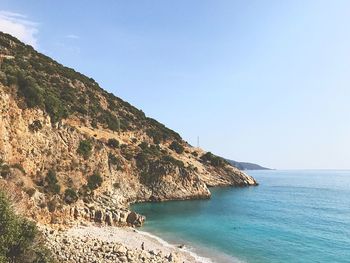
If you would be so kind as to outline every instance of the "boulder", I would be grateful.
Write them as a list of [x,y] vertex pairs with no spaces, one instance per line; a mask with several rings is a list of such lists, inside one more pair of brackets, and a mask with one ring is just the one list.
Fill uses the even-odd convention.
[[111,213],[107,211],[105,215],[105,223],[110,226],[112,226],[113,221]]
[[134,212],[130,212],[128,216],[127,217],[126,222],[131,225],[138,227],[142,226],[145,220],[145,217]]
[[101,210],[97,210],[95,213],[95,222],[102,223],[104,218],[103,212]]

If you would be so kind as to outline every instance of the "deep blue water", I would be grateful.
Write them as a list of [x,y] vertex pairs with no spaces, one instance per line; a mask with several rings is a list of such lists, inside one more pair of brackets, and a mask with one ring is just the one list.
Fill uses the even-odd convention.
[[249,171],[248,173],[256,178],[260,184],[258,187],[240,188],[212,188],[212,200],[181,201],[139,204],[133,206],[134,210],[147,216],[146,225],[141,229],[157,235],[168,241],[182,243],[196,248],[200,253],[222,262],[235,261],[234,259],[219,259],[219,254],[224,253],[245,262],[340,262],[350,262],[350,171],[328,171],[323,170],[303,171]]

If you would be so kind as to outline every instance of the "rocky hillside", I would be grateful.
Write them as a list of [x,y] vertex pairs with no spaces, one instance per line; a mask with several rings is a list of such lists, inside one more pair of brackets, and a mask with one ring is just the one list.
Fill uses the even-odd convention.
[[0,187],[16,194],[19,203],[25,204],[24,214],[46,223],[63,223],[72,218],[92,219],[110,224],[117,223],[133,223],[139,221],[138,217],[124,209],[132,202],[203,198],[210,198],[209,186],[241,186],[256,185],[256,180],[230,165],[227,161],[212,154],[191,146],[181,139],[180,135],[161,124],[121,99],[102,89],[94,80],[58,63],[11,36],[0,32]]

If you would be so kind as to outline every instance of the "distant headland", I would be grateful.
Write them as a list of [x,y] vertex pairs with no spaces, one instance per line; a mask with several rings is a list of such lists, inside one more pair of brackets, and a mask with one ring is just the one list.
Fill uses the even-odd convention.
[[272,170],[274,169],[264,167],[257,164],[246,162],[240,162],[228,159],[226,159],[231,165],[241,170]]

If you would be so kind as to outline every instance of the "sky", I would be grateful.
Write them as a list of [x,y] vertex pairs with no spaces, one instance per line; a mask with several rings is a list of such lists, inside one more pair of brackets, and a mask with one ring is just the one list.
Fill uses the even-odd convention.
[[334,0],[290,0],[255,0],[142,0],[60,1],[38,0],[0,0],[0,30],[10,33],[61,63],[95,79],[103,88],[143,110],[147,116],[154,118],[180,133],[185,140],[196,147],[198,135],[201,148],[230,159],[253,162],[276,169],[350,169],[350,1]]

